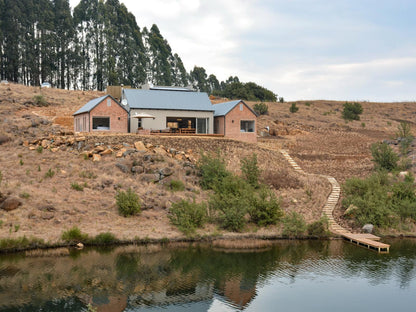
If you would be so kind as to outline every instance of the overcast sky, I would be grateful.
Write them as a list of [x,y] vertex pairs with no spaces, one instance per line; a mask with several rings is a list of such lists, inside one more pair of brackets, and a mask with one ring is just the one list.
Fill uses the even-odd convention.
[[[207,74],[215,74],[220,81],[236,75],[244,82],[253,81],[271,90],[286,100],[319,99],[384,101],[416,101],[416,1],[412,0],[188,0],[119,0],[136,16],[138,26],[150,28],[152,24],[156,24],[174,52],[181,57],[188,72],[196,65],[206,68]],[[70,0],[73,8],[80,0]]]

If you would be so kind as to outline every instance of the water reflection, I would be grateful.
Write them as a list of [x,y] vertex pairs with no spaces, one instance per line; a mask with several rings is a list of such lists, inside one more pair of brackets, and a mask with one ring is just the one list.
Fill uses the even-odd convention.
[[[390,242],[392,246],[390,255],[381,255],[341,241],[281,241],[268,250],[259,252],[233,252],[213,249],[205,245],[155,246],[131,246],[106,249],[90,249],[79,251],[56,250],[47,252],[36,251],[24,254],[0,256],[0,311],[87,311],[88,303],[100,311],[154,311],[160,309],[172,311],[259,310],[266,304],[266,310],[274,310],[275,301],[279,298],[279,305],[284,308],[285,298],[289,301],[292,295],[288,293],[285,297],[279,297],[292,289],[299,295],[304,295],[302,286],[313,284],[321,292],[325,285],[340,285],[344,290],[351,286],[388,288],[397,291],[411,289],[416,277],[416,240],[398,240]],[[408,300],[415,300],[412,295]]]

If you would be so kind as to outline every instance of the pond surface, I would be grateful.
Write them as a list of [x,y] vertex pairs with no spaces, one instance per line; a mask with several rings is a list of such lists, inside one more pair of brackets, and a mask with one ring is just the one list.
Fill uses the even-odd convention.
[[131,246],[100,249],[87,249],[80,251],[62,249],[45,252],[37,251],[22,254],[0,255],[0,311],[201,311],[412,311],[416,305],[416,240],[388,240],[391,245],[390,254],[378,254],[342,241],[279,241],[267,250],[253,252],[225,251],[204,245],[154,246]]

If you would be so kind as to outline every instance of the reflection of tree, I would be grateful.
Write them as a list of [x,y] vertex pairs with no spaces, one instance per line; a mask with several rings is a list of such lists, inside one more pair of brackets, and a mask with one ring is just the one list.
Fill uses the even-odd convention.
[[[102,311],[106,308],[121,311],[123,307],[158,306],[191,303],[209,304],[215,294],[242,310],[255,298],[258,286],[273,278],[283,283],[320,275],[359,277],[374,285],[397,279],[400,287],[407,288],[416,277],[416,240],[399,240],[393,242],[390,254],[381,255],[342,241],[282,241],[266,251],[254,252],[232,252],[212,249],[208,246],[193,246],[177,249],[167,247],[147,251],[145,247],[120,247],[111,252],[97,252],[92,249],[78,253],[76,257],[62,257],[50,256],[46,253],[37,257],[20,257],[0,256],[0,312],[11,306],[22,307],[21,311],[36,310],[58,311],[63,306],[74,307],[71,311],[79,311],[88,303],[96,304]],[[37,298],[28,303],[28,297]]]

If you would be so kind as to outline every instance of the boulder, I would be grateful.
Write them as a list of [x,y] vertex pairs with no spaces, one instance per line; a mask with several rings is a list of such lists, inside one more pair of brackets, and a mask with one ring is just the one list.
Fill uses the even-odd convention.
[[147,149],[143,142],[142,141],[138,141],[134,143],[134,148],[135,146],[136,150],[145,152],[146,150],[147,152]]
[[97,162],[101,161],[101,155],[97,154],[93,154],[92,159],[93,162]]
[[374,226],[371,224],[366,224],[362,227],[362,231],[365,233],[369,233],[370,234],[373,232]]
[[159,147],[154,148],[153,152],[160,155],[167,155],[167,153],[165,149],[161,146]]
[[0,208],[4,210],[9,211],[17,209],[22,203],[18,198],[12,197],[8,197],[1,203]]
[[173,170],[173,169],[169,167],[164,167],[166,168],[163,168],[159,170],[159,174],[163,177],[166,177],[172,175],[174,171]]
[[125,151],[122,155],[124,157],[125,157],[132,154],[136,153],[138,151],[135,149],[129,149]]
[[131,170],[132,172],[132,173],[136,174],[140,174],[144,172],[144,167],[142,166],[133,166]]
[[1,145],[10,141],[11,141],[10,137],[4,135],[0,135],[0,145]]
[[112,155],[113,151],[111,148],[107,148],[109,149],[105,149],[102,153],[101,151],[100,155]]
[[105,151],[107,149],[103,146],[99,145],[100,146],[96,146],[93,151],[95,153],[100,153]]
[[76,137],[75,140],[77,142],[82,142],[86,140],[86,137],[84,136],[78,136],[80,137]]
[[124,153],[125,151],[126,153],[126,149],[124,148],[120,149],[116,154],[116,158],[122,158]]
[[125,165],[121,163],[117,163],[116,166],[118,168],[124,173],[128,173],[129,172],[129,168]]
[[159,174],[145,174],[141,175],[141,180],[144,182],[150,183],[154,183],[159,182]]

